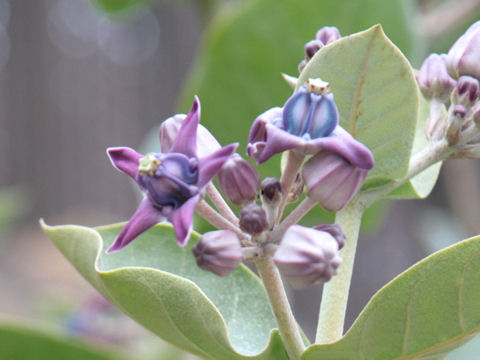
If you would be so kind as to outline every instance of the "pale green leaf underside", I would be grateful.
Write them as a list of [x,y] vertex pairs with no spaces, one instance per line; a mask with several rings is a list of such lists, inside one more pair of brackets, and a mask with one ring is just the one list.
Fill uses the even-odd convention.
[[324,47],[313,57],[299,77],[299,85],[304,84],[307,79],[319,77],[330,83],[340,113],[340,124],[357,139],[367,146],[374,154],[375,166],[370,173],[366,185],[400,178],[406,175],[413,144],[417,118],[418,103],[417,86],[412,69],[407,60],[394,44],[386,37],[379,24],[365,31],[343,38]]
[[334,344],[310,346],[301,360],[356,360],[360,359],[383,360],[443,359],[449,352],[472,338],[480,329],[480,236],[461,242],[429,256],[400,275],[378,292],[367,305],[344,338]]
[[192,235],[189,246],[179,248],[170,225],[158,225],[141,235],[127,247],[113,254],[105,254],[105,250],[111,244],[124,224],[117,224],[94,229],[86,227],[71,225],[50,227],[43,224],[43,229],[59,249],[84,277],[120,309],[139,323],[167,341],[193,353],[209,359],[285,359],[285,354],[277,331],[273,330],[276,326],[266,295],[259,279],[245,267],[241,266],[229,276],[222,278],[198,268],[190,250],[192,245],[198,238],[198,234]]
[[[432,190],[438,178],[441,167],[441,161],[431,166],[388,195],[389,198],[405,199],[412,198],[424,198],[428,196]],[[413,147],[412,155],[415,155],[428,145],[428,141],[425,135],[424,125],[429,113],[429,104],[419,93],[419,110],[418,114],[417,125]]]
[[116,360],[125,359],[117,354],[111,353],[88,346],[78,341],[70,339],[60,335],[44,329],[29,327],[9,321],[2,321],[0,324],[0,359],[11,360],[67,360]]

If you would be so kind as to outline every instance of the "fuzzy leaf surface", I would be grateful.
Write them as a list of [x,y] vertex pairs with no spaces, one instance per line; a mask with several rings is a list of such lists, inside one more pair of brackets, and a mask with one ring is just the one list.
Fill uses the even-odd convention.
[[116,306],[139,323],[168,342],[207,359],[286,359],[285,354],[267,298],[260,280],[244,266],[237,268],[230,276],[222,278],[198,268],[190,249],[199,236],[194,234],[188,246],[182,248],[177,245],[171,226],[167,225],[157,225],[141,235],[127,247],[115,253],[105,255],[105,251],[122,228],[123,224],[117,224],[96,228],[69,225],[50,227],[43,224],[43,229],[58,248],[85,278]]
[[336,343],[325,345],[313,345],[302,355],[302,360],[355,360],[359,359],[378,360],[427,360],[444,359],[447,354],[471,339],[480,331],[480,237],[475,237],[456,244],[431,255],[405,271],[380,290],[370,301],[344,337]]

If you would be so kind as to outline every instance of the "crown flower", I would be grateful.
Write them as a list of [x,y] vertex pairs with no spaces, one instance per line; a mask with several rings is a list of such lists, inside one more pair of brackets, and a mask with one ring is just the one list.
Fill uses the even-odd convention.
[[112,252],[122,249],[142,233],[159,222],[166,220],[172,223],[179,245],[184,246],[190,237],[193,217],[196,205],[201,200],[203,188],[209,183],[235,151],[237,145],[233,144],[222,148],[204,157],[197,157],[197,131],[200,118],[200,102],[196,96],[193,105],[189,113],[183,121],[177,135],[167,153],[150,153],[145,156],[127,147],[114,147],[106,150],[114,167],[133,178],[144,193],[145,197],[134,214],[107,251]]

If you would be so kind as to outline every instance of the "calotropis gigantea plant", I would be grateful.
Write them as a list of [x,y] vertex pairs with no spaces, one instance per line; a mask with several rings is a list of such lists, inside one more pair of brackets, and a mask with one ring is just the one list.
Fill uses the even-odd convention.
[[[88,281],[125,313],[167,341],[206,359],[440,359],[480,331],[480,238],[468,239],[426,258],[394,279],[375,295],[346,334],[343,328],[362,212],[381,198],[426,198],[436,181],[442,160],[480,157],[480,108],[479,93],[480,61],[480,22],[476,23],[454,44],[448,54],[431,54],[416,74],[404,56],[377,26],[343,38],[335,27],[322,28],[305,46],[305,59],[299,64],[299,77],[284,76],[295,91],[282,107],[274,107],[257,116],[250,129],[246,152],[259,166],[281,152],[284,156],[281,179],[260,177],[255,166],[236,152],[237,144],[222,146],[208,130],[200,124],[200,101],[196,97],[189,113],[168,118],[160,127],[161,153],[140,154],[125,146],[107,149],[113,165],[135,180],[145,197],[128,223],[104,226],[93,229],[79,226],[43,226],[56,245]],[[310,345],[294,319],[281,276],[297,289],[324,283],[316,340]],[[297,224],[315,205],[336,213],[335,224],[306,227]],[[218,229],[201,235],[191,231],[194,211]],[[257,270],[259,278],[240,262],[251,262]],[[288,214],[283,214],[287,204],[297,204]],[[225,199],[241,208],[236,213]],[[211,180],[217,175],[220,192]]]

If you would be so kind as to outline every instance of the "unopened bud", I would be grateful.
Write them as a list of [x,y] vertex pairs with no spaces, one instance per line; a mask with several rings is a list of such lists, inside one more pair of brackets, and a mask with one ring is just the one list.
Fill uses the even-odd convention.
[[475,102],[477,102],[480,89],[480,85],[478,80],[472,77],[468,76],[461,76],[458,80],[455,88],[452,93],[451,100],[453,104],[459,104],[463,105],[467,107],[471,107]]
[[451,115],[449,116],[448,121],[449,125],[448,125],[446,137],[449,145],[451,146],[455,145],[459,142],[462,129],[465,123],[465,117],[468,111],[466,107],[462,105],[454,105],[451,111]]
[[368,171],[354,166],[344,158],[332,152],[322,151],[314,156],[304,164],[302,175],[306,184],[308,197],[320,203],[327,211],[337,211],[341,209],[348,203],[361,187],[367,177]]
[[446,64],[442,56],[434,53],[432,54],[425,60],[420,69],[417,76],[417,81],[421,90],[423,95],[428,99],[436,98],[443,102],[447,101],[455,85],[455,81],[450,77],[447,71]]
[[265,178],[262,182],[260,188],[261,188],[260,195],[261,193],[262,206],[266,213],[268,223],[271,228],[274,224],[278,214],[278,207],[281,201],[283,196],[282,191],[282,187],[280,181],[276,178]]
[[219,186],[224,194],[233,204],[240,205],[254,201],[257,197],[260,184],[259,174],[254,166],[244,159],[238,154],[234,154],[225,164],[218,175]]
[[219,230],[206,233],[197,242],[192,249],[192,251],[196,259],[197,264],[201,269],[209,271],[221,276],[227,276],[240,264],[243,259],[242,251],[238,237],[234,232],[226,230]]
[[320,41],[325,45],[326,45],[341,38],[342,37],[337,27],[331,26],[325,26],[318,30],[316,34],[316,39]]
[[457,40],[448,52],[447,61],[448,72],[455,78],[458,78],[463,75],[471,76],[480,80],[480,21],[477,21]]
[[330,233],[309,228],[297,225],[293,225],[287,231],[284,236],[280,245],[277,250],[273,259],[276,264],[282,273],[292,286],[297,289],[303,289],[312,285],[329,281],[337,273],[337,269],[342,261],[338,251],[339,250],[337,241]]
[[316,230],[323,231],[328,233],[337,241],[339,250],[343,248],[345,244],[346,236],[341,226],[340,226],[336,224],[323,224],[325,225],[320,225],[315,227]]
[[304,50],[305,52],[305,57],[307,61],[311,59],[324,45],[321,41],[317,40],[312,40],[305,44]]
[[247,233],[252,235],[256,235],[260,234],[268,228],[268,224],[266,214],[262,207],[254,203],[253,203],[246,206],[241,210],[240,215],[240,219],[239,223],[241,230]]

